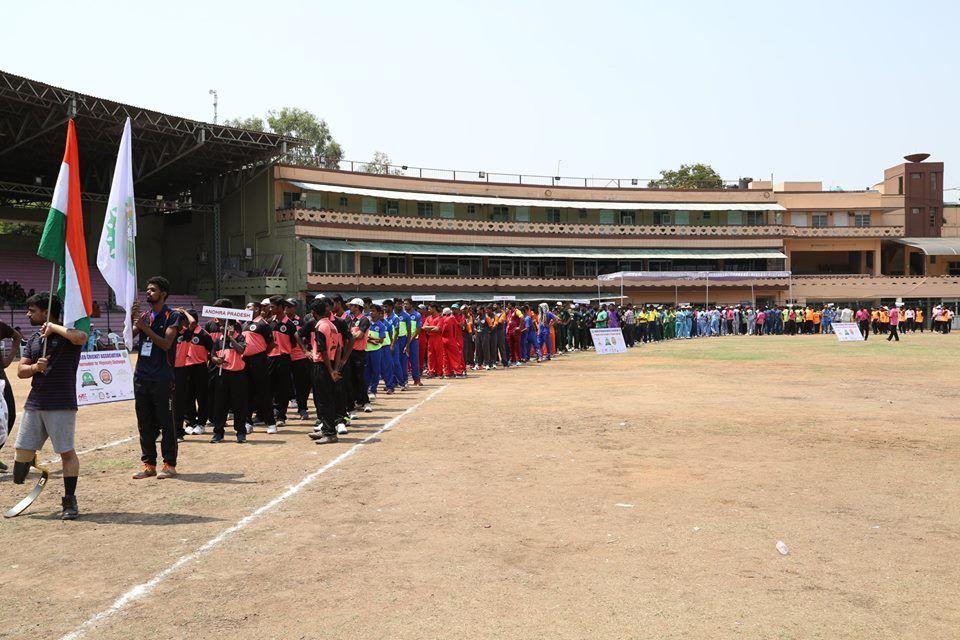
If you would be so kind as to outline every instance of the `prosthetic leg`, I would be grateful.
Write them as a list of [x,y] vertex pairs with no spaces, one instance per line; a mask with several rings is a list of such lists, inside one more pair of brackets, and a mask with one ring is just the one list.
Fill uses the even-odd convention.
[[4,514],[4,518],[12,518],[18,516],[23,512],[38,498],[49,478],[49,470],[41,466],[35,451],[33,461],[15,461],[14,466],[13,480],[15,484],[24,484],[31,466],[36,468],[41,474],[34,487],[29,494],[13,507]]

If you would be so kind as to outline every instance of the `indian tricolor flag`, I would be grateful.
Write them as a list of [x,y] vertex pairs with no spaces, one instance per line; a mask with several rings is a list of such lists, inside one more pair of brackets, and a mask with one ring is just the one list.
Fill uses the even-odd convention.
[[82,216],[77,139],[73,119],[68,122],[66,146],[50,209],[37,253],[59,266],[59,282],[57,294],[63,304],[63,326],[88,332],[93,308]]

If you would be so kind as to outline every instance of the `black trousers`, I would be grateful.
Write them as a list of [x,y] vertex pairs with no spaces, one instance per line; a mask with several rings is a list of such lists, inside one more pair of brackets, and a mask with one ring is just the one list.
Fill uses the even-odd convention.
[[369,403],[369,399],[367,389],[368,386],[365,379],[366,357],[366,352],[363,350],[358,350],[354,349],[350,356],[350,373],[352,380],[350,387],[354,395],[354,401],[357,407],[362,407]]
[[335,384],[323,362],[313,363],[312,380],[312,389],[318,418],[321,422],[321,432],[326,435],[336,435],[336,395]]
[[[4,388],[4,398],[7,406],[8,418],[7,428],[8,440],[15,423],[16,413],[16,406],[12,389],[12,388],[8,380]],[[3,445],[0,445],[1,449]]]
[[305,413],[308,409],[307,403],[310,392],[311,382],[311,363],[309,359],[305,358],[291,361],[291,370],[293,379],[294,393],[296,400],[299,413]]
[[466,366],[471,366],[475,364],[474,358],[476,353],[474,334],[464,333],[464,348],[463,350],[464,362]]
[[225,430],[227,414],[232,409],[234,430],[238,433],[245,432],[245,426],[248,415],[249,393],[249,379],[244,371],[230,371],[224,370],[221,375],[217,375],[215,382],[214,405],[212,419],[214,427],[214,433],[222,435]]
[[352,385],[352,379],[350,369],[350,361],[348,359],[340,370],[341,376],[340,380],[335,382],[336,400],[336,411],[338,420],[347,416],[354,408],[354,403],[353,396],[350,390]]
[[175,467],[177,463],[178,446],[173,418],[172,405],[174,390],[174,383],[170,381],[145,380],[135,375],[134,382],[135,410],[137,417],[142,463],[156,466],[157,460],[156,438],[161,435],[161,453],[163,461],[170,466]]
[[184,433],[184,423],[191,425],[196,424],[205,425],[208,417],[208,390],[209,386],[208,369],[204,364],[175,368],[175,393],[174,418],[178,436]]
[[[290,399],[294,396],[291,369],[291,362],[289,354],[283,354],[268,358],[267,368],[270,382],[271,393],[276,419],[286,421],[287,410]],[[272,424],[274,420],[270,420],[267,424]]]
[[251,413],[255,411],[256,416],[259,420],[268,425],[275,424],[272,403],[272,389],[268,373],[266,352],[248,356],[244,356],[245,368],[249,382],[249,396],[251,400]]
[[889,333],[887,341],[894,339],[900,342],[898,329],[898,325],[892,324],[889,327]]
[[863,320],[858,323],[861,332],[864,337],[864,340],[867,340],[869,338],[871,323],[867,320]]

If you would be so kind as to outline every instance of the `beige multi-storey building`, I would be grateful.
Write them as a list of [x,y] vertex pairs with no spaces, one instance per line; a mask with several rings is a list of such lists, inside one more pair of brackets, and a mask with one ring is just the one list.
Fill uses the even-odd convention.
[[[718,190],[643,189],[639,180],[594,180],[397,168],[387,174],[277,164],[251,188],[271,207],[268,221],[257,207],[257,224],[242,224],[231,232],[231,221],[250,217],[224,214],[226,254],[281,256],[282,276],[247,282],[257,290],[362,293],[377,297],[435,292],[439,298],[481,300],[510,294],[520,299],[598,297],[598,274],[637,272],[623,283],[623,294],[636,302],[798,302],[960,299],[960,242],[955,209],[943,205],[943,164],[912,155],[908,161],[885,170],[882,182],[864,191],[824,191],[820,182],[767,182],[743,180]],[[690,272],[751,272],[740,280],[690,280]],[[600,295],[619,294],[620,284],[605,282]]]

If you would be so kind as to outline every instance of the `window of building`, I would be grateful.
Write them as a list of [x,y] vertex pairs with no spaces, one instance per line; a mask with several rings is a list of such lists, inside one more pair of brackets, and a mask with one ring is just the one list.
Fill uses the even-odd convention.
[[[739,211],[727,211],[727,225],[743,225],[743,212]],[[804,218],[805,221],[805,215]]]
[[285,209],[294,208],[294,201],[299,201],[300,194],[296,192],[285,191],[283,194],[283,208]]
[[578,217],[580,221],[584,221],[587,220],[588,214],[586,209],[580,209],[578,213]]
[[437,274],[441,276],[458,276],[462,277],[477,276],[481,274],[481,260],[478,258],[467,258],[445,257],[441,256],[436,258],[437,266]]
[[706,211],[702,212],[702,220],[704,221],[708,221],[712,219],[712,212],[710,211]]
[[573,277],[596,277],[598,274],[598,265],[596,260],[573,260]]
[[947,274],[951,276],[960,276],[960,262],[952,261],[953,262],[948,262],[947,267]]
[[414,275],[437,275],[437,257],[412,257],[412,270]]
[[938,213],[938,207],[931,207],[929,210],[929,226],[936,226],[937,217]]
[[668,271],[673,270],[673,260],[649,260],[648,264],[650,271]]
[[556,208],[547,208],[545,211],[546,221],[549,223],[560,223],[561,217],[560,209]]
[[405,275],[407,271],[406,268],[406,256],[373,256],[372,261],[374,275]]
[[910,174],[911,180],[918,180],[922,179],[922,174],[920,173],[915,172]]
[[515,220],[518,222],[529,222],[531,218],[530,217],[530,207],[526,206],[517,206],[515,212]]
[[339,274],[354,273],[354,252],[324,251],[312,248],[311,257],[311,272],[316,273],[326,273]]
[[678,225],[688,225],[690,220],[690,211],[676,211],[674,218],[674,223]]
[[672,224],[672,217],[671,212],[667,211],[654,211],[654,225],[667,225]]
[[634,211],[620,211],[619,215],[620,217],[620,225],[635,225],[636,216]]
[[368,197],[362,197],[362,213],[371,214],[377,213],[377,202],[376,198]]
[[605,210],[601,210],[599,214],[599,220],[600,224],[608,224],[610,225],[615,224],[616,218],[614,211]]
[[349,204],[348,197],[346,196],[340,196],[339,201],[339,206],[342,207],[347,207]]
[[433,217],[433,203],[427,202],[417,202],[417,215],[420,217]]
[[898,195],[903,195],[904,191],[904,187],[903,176],[899,176],[898,179]]
[[748,211],[744,212],[745,220],[745,224],[756,226],[765,224],[765,216],[764,212]]
[[811,226],[814,228],[824,228],[828,226],[827,222],[828,214],[821,214],[815,213],[811,215]]
[[467,214],[471,216],[477,215],[476,214],[476,205],[474,204],[468,204],[467,207]]
[[938,182],[937,177],[937,172],[930,172],[930,180],[931,194],[937,190],[937,186]]
[[440,203],[440,217],[442,218],[451,219],[455,217],[454,210],[454,203]]
[[495,206],[492,207],[490,219],[493,221],[509,221],[509,207],[505,206]]
[[384,206],[384,213],[388,215],[398,215],[399,211],[399,202],[395,200],[386,200]]
[[856,213],[855,216],[855,227],[871,227],[871,215],[868,213]]

